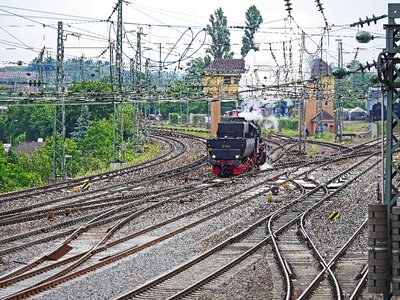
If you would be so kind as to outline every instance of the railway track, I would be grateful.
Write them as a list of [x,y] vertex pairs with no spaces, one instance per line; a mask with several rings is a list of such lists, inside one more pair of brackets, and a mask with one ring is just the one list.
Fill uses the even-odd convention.
[[[242,204],[243,200],[240,202],[238,203]],[[232,197],[232,195],[227,198],[227,199]],[[262,191],[265,192],[265,189]],[[234,204],[235,207],[237,204]],[[20,281],[20,277],[18,277],[19,279]],[[8,283],[9,284],[10,284],[9,280]],[[42,272],[42,271],[43,270],[39,271]],[[249,200],[244,200],[247,201]],[[224,211],[223,209],[222,211]],[[7,279],[6,277],[5,279]]]
[[[140,237],[138,231],[132,236],[123,236],[122,238],[112,239],[112,234],[111,232],[107,240],[99,239],[100,236],[106,236],[110,231],[110,226],[100,222],[97,227],[92,227],[87,231],[80,233],[80,237],[71,244],[77,250],[81,244],[85,244],[89,240],[96,240],[92,237],[97,237],[97,245],[93,242],[84,249],[82,248],[73,255],[66,257],[60,261],[60,265],[55,265],[47,271],[43,265],[39,267],[38,265],[26,271],[22,271],[18,274],[8,274],[8,278],[0,277],[0,284],[4,283],[4,286],[16,288],[15,290],[10,289],[7,297],[11,299],[16,299],[21,296],[18,291],[18,282],[23,282],[31,279],[25,279],[22,277],[25,273],[29,274],[29,278],[36,277],[34,285],[30,290],[22,293],[30,293],[34,294],[50,287],[59,285],[61,283],[80,276],[84,273],[94,270],[133,254],[153,246],[160,242],[167,240],[200,224],[208,221],[205,219],[199,223],[196,222],[185,229],[178,228],[177,234],[167,233],[168,237],[162,238],[158,241],[151,240],[146,243],[142,244],[135,242],[134,238]],[[233,204],[222,209],[223,212],[216,212],[212,218],[216,218],[220,214],[236,208],[231,205],[244,205],[247,200],[243,200],[242,204]],[[248,197],[259,197],[270,191],[267,187]],[[138,215],[140,212],[125,212],[128,214],[121,217],[121,221],[125,216],[127,223],[130,216],[129,213]],[[259,176],[266,173],[262,171],[251,176]],[[342,155],[341,159],[346,157],[350,157],[350,155]],[[158,230],[155,224],[151,230]],[[37,274],[47,274],[46,276],[41,277]],[[270,178],[262,184],[272,181]],[[113,223],[119,223],[115,219]],[[14,282],[8,281],[18,279]],[[120,223],[120,226],[116,230],[124,224]],[[258,239],[255,235],[254,240]],[[142,236],[141,239],[147,239]],[[357,156],[354,152],[352,155]],[[317,164],[316,161],[311,163]],[[328,159],[325,163],[329,163]],[[232,198],[231,194],[228,198]],[[323,162],[320,159],[319,163]],[[146,231],[144,234],[150,231]]]
[[[252,254],[257,252],[268,241],[275,235],[299,219],[303,208],[292,208],[295,216],[291,217],[291,221],[284,220],[280,221],[284,223],[279,229],[265,237],[265,224],[273,218],[274,213],[267,216],[251,226],[244,231],[212,249],[208,252],[163,275],[140,287],[119,297],[118,299],[179,299],[183,297],[188,297],[212,281],[226,272],[231,268],[245,259]],[[286,205],[291,208],[296,202],[304,205],[304,201],[299,202],[306,196],[304,195]],[[311,198],[309,205],[316,203],[316,199],[321,199],[315,196]],[[321,186],[306,194],[315,195]],[[194,274],[201,274],[202,278],[193,278]],[[285,219],[290,217],[285,209]],[[342,174],[331,180],[333,181],[344,175]],[[208,260],[211,255],[216,258]],[[248,239],[242,238],[248,234]],[[236,253],[233,259],[231,253]],[[190,281],[187,274],[191,274]],[[239,247],[242,251],[238,251]],[[218,262],[222,262],[222,266]],[[207,275],[203,274],[207,271]],[[203,261],[207,258],[206,262]]]
[[[146,248],[171,237],[219,215],[246,203],[269,190],[269,187],[264,187],[265,181],[257,185],[258,190],[252,191],[248,188],[244,191],[236,192],[237,199],[233,201],[233,195],[228,196],[180,216],[175,217],[170,220],[158,224],[126,237],[121,238],[101,246],[104,242],[95,246],[89,251],[85,251],[82,257],[75,253],[71,256],[80,259],[72,265],[46,279],[47,283],[42,282],[36,283],[38,287],[14,295],[10,295],[11,299],[37,292],[43,289],[60,283],[75,277],[104,265]],[[210,207],[218,204],[220,207],[218,211],[205,216],[164,235],[140,245],[135,244],[122,251],[115,255],[103,254],[99,257],[92,259],[95,263],[71,274],[66,274],[71,270],[76,268],[89,259],[90,255],[105,251],[112,252],[111,246],[116,245],[138,236],[140,234],[144,234],[151,230],[155,230],[162,226],[188,215]],[[9,274],[6,278],[1,278],[0,286],[4,286],[12,284],[16,280],[20,281],[26,278],[20,274]],[[44,258],[32,263],[32,267],[36,267],[43,262]],[[39,275],[48,269],[52,269],[49,265],[45,269],[41,268],[36,271]],[[107,237],[112,233],[113,229],[107,229]],[[61,246],[58,251],[62,252],[65,247],[66,243]],[[70,263],[70,258],[66,258],[61,262]],[[30,272],[26,276],[30,277],[34,274]],[[60,263],[56,263],[54,267],[58,267]],[[14,289],[10,289],[11,293],[14,292]],[[76,244],[81,244],[78,240]],[[122,225],[119,222],[118,226]],[[25,268],[26,270],[31,268]]]
[[[166,152],[152,160],[133,166],[111,171],[97,175],[81,178],[66,182],[62,182],[50,185],[12,193],[5,194],[0,196],[0,203],[6,203],[12,201],[14,209],[9,211],[14,214],[62,201],[68,202],[71,198],[78,197],[69,193],[73,187],[79,186],[86,182],[90,182],[90,191],[85,191],[78,196],[85,197],[89,194],[101,194],[105,191],[115,190],[115,193],[119,191],[121,186],[124,184],[119,182],[131,182],[147,169],[154,170],[147,174],[149,178],[160,172],[158,171],[162,166],[174,161],[185,153],[186,149],[186,145],[175,137],[166,137],[166,133],[162,132],[158,133],[154,132],[153,136],[162,141],[166,147]],[[0,219],[6,214],[0,211]],[[196,138],[202,146],[204,141]],[[26,205],[28,202],[36,204]],[[19,203],[21,207],[17,208]],[[191,140],[195,139],[192,136]],[[48,201],[43,201],[45,199]]]
[[98,175],[89,176],[63,182],[59,182],[47,185],[4,194],[0,195],[0,200],[2,203],[18,199],[22,197],[32,197],[38,195],[42,195],[45,193],[49,193],[57,191],[64,189],[72,188],[72,187],[83,183],[87,181],[95,182],[116,176],[136,170],[141,169],[146,166],[161,160],[173,152],[173,146],[171,142],[164,138],[159,137],[160,140],[164,142],[163,148],[165,148],[166,152],[157,157],[152,160],[140,163],[133,166],[128,167],[110,171],[102,173]]

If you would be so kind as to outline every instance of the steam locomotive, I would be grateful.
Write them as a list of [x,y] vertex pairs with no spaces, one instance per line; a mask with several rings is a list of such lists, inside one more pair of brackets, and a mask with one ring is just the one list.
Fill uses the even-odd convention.
[[223,177],[234,175],[238,175],[250,170],[255,167],[264,164],[267,158],[266,151],[266,142],[262,139],[260,126],[252,121],[248,121],[240,117],[236,117],[219,123],[217,131],[217,137],[207,140],[207,149],[210,155],[213,174]]

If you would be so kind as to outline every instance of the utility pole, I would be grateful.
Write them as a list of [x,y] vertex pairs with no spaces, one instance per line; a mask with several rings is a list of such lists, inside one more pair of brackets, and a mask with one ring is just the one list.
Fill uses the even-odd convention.
[[[389,23],[383,26],[386,30],[386,48],[379,54],[377,63],[378,77],[382,85],[383,93],[386,91],[387,95],[387,103],[386,107],[387,111],[386,130],[386,146],[385,156],[382,156],[383,163],[384,193],[383,199],[380,204],[369,205],[369,216],[368,223],[370,229],[368,233],[368,264],[369,268],[368,277],[368,291],[371,293],[379,293],[383,294],[383,299],[387,300],[400,295],[400,208],[397,204],[399,197],[399,192],[397,183],[397,178],[400,173],[400,169],[394,158],[395,153],[399,148],[399,141],[395,134],[399,129],[399,118],[394,112],[394,103],[400,99],[400,83],[396,80],[400,71],[400,42],[398,38],[398,34],[400,30],[400,3],[388,3],[388,19]],[[382,96],[381,112],[382,110],[382,124],[385,122],[384,117],[384,101]]]
[[[299,105],[299,127],[298,125],[299,131],[299,146],[298,150],[299,154],[305,154],[306,152],[306,119],[305,121],[306,115],[306,109],[305,102],[307,98],[306,92],[306,88],[307,87],[303,86],[301,94],[301,97]],[[303,81],[304,78],[302,70],[302,65],[305,46],[305,34],[303,31],[302,35],[301,42],[300,56],[299,69],[300,80]]]
[[[159,61],[158,78],[158,89],[161,90],[161,81],[162,63],[162,44],[160,43],[158,43],[159,47]],[[159,99],[158,104],[158,115],[162,116],[161,115],[161,104]]]
[[134,59],[131,58],[130,61],[130,72],[131,86],[132,90],[134,90],[135,76],[135,64]]
[[57,99],[54,108],[54,115],[53,138],[53,165],[52,176],[55,181],[59,178],[64,179],[66,178],[66,169],[65,146],[65,119],[64,86],[64,72],[63,67],[64,51],[63,28],[63,23],[58,21],[57,40],[57,57],[56,80]]
[[[336,142],[340,143],[342,142],[343,124],[342,112],[341,95],[341,79],[337,78],[335,78],[334,92],[335,96],[336,105],[335,122],[335,138]],[[338,66],[339,68],[343,68],[343,57],[342,42],[339,38],[338,41]]]
[[80,58],[80,81],[81,83],[84,79],[84,61],[83,54]]
[[37,80],[39,84],[39,89],[40,91],[43,87],[44,80],[43,71],[43,61],[45,48],[44,46],[39,54],[37,62]]
[[119,0],[118,4],[117,13],[117,24],[116,45],[116,61],[115,59],[116,67],[116,78],[118,91],[121,95],[123,87],[123,70],[122,49],[122,0]]
[[322,62],[323,64],[322,56],[323,52],[322,47],[322,39],[321,42],[321,54],[319,66],[319,77],[317,83],[318,85],[316,99],[316,127],[315,136],[320,138],[323,134],[323,111],[322,107],[323,99],[323,89]]
[[110,71],[110,85],[113,92],[114,90],[114,42],[110,39],[109,43],[110,57],[110,68],[109,73]]
[[114,100],[114,114],[113,149],[113,164],[124,164],[124,116],[122,103],[123,83],[123,72],[122,49],[122,0],[119,0],[117,7],[117,25],[116,48],[115,72],[116,78],[116,88],[117,86],[119,105]]
[[159,59],[158,64],[159,62],[158,75],[158,83],[160,88],[161,84],[161,80],[162,64],[162,43],[154,43],[157,44],[159,47]]
[[136,73],[136,78],[135,85],[137,91],[141,85],[141,58],[142,54],[141,45],[141,37],[144,33],[143,34],[143,29],[144,28],[140,27],[138,32],[137,33],[137,40],[135,60],[136,64],[136,69],[135,67]]
[[304,86],[302,89],[300,102],[299,103],[299,126],[298,124],[299,132],[299,146],[298,150],[299,154],[305,154],[306,152],[306,130],[305,117],[306,115],[305,102],[307,98],[306,92],[306,88]]

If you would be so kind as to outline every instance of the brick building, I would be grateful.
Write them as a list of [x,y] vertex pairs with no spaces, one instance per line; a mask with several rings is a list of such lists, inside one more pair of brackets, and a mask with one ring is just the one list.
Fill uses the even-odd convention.
[[[322,118],[322,123],[325,131],[335,133],[334,107],[334,78],[331,76],[323,76],[322,79]],[[306,116],[305,115],[306,123],[306,127],[311,135],[314,135],[316,131],[317,107],[316,96],[314,92],[310,92],[305,104]],[[313,87],[316,87],[315,92],[318,88],[318,81]],[[313,88],[310,85],[309,88]]]

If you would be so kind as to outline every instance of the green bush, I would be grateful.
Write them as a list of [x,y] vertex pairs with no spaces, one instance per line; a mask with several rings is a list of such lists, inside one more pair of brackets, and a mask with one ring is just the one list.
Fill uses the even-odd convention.
[[279,128],[293,130],[298,130],[298,119],[294,118],[280,118],[279,121]]
[[171,113],[170,112],[169,117],[170,124],[178,124],[179,120],[179,114],[177,113]]
[[194,114],[192,115],[193,119],[192,117],[193,125],[196,126],[203,125],[205,124],[204,119],[204,114]]

